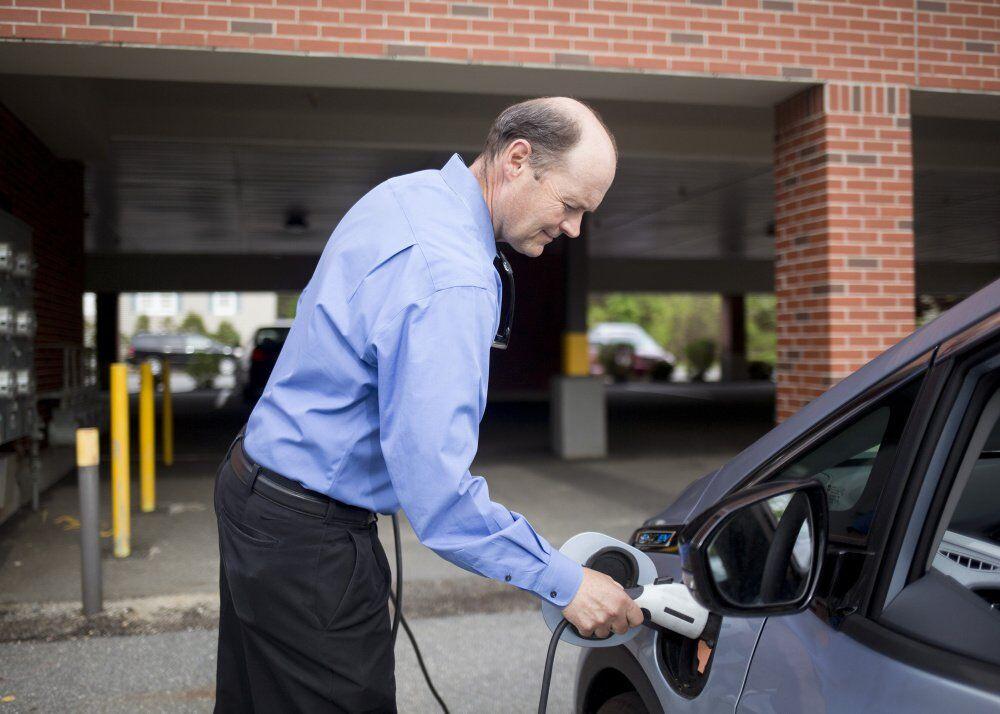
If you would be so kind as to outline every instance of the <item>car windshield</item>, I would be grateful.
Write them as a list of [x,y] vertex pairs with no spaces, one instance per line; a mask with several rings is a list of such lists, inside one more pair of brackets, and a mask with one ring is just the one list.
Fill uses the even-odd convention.
[[647,352],[659,352],[662,348],[658,343],[638,325],[630,324],[604,324],[596,326],[590,333],[589,340],[597,344],[604,344],[623,343],[631,345],[638,351]]
[[187,336],[175,334],[143,334],[135,336],[132,343],[135,349],[139,350],[156,351],[172,350],[173,351],[180,351],[184,350],[187,344]]
[[288,327],[269,327],[259,329],[255,336],[255,346],[261,346],[265,340],[270,340],[280,345],[284,343],[290,330]]

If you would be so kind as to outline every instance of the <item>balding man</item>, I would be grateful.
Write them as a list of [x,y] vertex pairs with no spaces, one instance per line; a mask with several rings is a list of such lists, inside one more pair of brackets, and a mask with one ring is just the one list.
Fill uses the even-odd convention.
[[375,528],[376,513],[392,514],[402,507],[421,542],[457,566],[524,589],[563,608],[564,616],[584,634],[602,636],[641,624],[642,614],[617,583],[568,559],[541,537],[523,517],[490,500],[485,480],[469,475],[486,401],[490,348],[499,327],[502,282],[494,264],[497,240],[528,256],[538,256],[558,235],[578,236],[584,212],[597,209],[615,176],[617,152],[611,133],[592,109],[570,98],[543,98],[511,106],[495,120],[481,154],[468,169],[456,153],[443,168],[396,177],[376,186],[351,208],[333,233],[299,302],[297,315],[271,377],[246,426],[221,464],[215,489],[222,563],[216,711],[395,711],[394,653],[388,608],[390,569]]

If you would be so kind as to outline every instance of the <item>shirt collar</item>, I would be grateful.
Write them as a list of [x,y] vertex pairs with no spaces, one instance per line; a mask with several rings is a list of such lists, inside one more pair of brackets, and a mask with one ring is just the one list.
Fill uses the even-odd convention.
[[449,160],[441,170],[442,177],[452,190],[456,193],[469,209],[475,220],[478,229],[479,239],[491,258],[495,255],[497,251],[491,216],[482,192],[482,188],[474,175],[466,166],[459,153],[454,153]]

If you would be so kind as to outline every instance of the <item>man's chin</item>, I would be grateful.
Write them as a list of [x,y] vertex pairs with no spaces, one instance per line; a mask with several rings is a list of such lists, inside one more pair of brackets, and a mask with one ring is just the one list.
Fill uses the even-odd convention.
[[539,257],[543,252],[545,247],[549,241],[538,241],[516,242],[508,241],[508,244],[517,252],[528,257]]

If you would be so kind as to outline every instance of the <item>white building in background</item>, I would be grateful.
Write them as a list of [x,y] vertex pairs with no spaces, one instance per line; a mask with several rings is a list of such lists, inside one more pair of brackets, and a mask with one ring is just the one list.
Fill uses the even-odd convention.
[[272,292],[145,292],[141,293],[121,293],[119,300],[119,332],[130,337],[135,332],[138,319],[142,314],[149,317],[151,331],[159,332],[171,324],[175,330],[189,313],[200,315],[208,332],[215,333],[221,322],[228,321],[240,335],[240,344],[245,346],[259,327],[271,324],[277,319],[278,295]]

